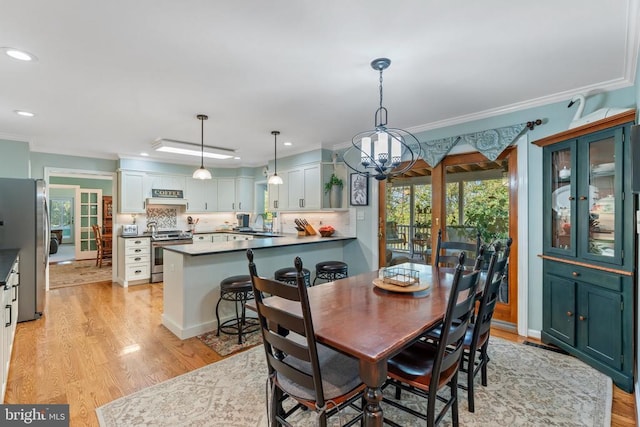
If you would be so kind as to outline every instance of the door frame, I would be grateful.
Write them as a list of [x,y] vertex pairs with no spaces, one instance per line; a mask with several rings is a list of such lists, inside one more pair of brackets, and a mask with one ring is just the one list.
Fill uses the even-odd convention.
[[[518,140],[518,144],[514,144],[503,151],[497,159],[503,159],[508,156],[508,180],[510,209],[509,216],[509,233],[513,240],[510,257],[510,263],[518,267],[509,269],[509,297],[511,301],[507,309],[499,303],[496,309],[496,314],[504,319],[505,325],[514,324],[519,335],[527,335],[527,325],[526,316],[528,311],[526,305],[528,288],[526,284],[526,275],[528,263],[520,259],[518,248],[526,241],[526,232],[522,242],[520,236],[526,229],[527,211],[526,173],[527,175],[526,156],[528,138],[523,137]],[[444,188],[446,167],[451,165],[486,161],[486,157],[476,151],[446,156],[432,171],[431,180],[433,198],[432,203],[432,226],[431,230],[432,248],[436,248],[438,229],[446,227],[446,201],[441,192],[434,190]],[[385,244],[386,204],[385,198],[386,192],[386,181],[379,182],[378,205],[379,265],[384,265]],[[417,168],[426,164],[420,158],[416,163]],[[520,157],[518,151],[525,152]],[[521,150],[516,149],[520,146]]]

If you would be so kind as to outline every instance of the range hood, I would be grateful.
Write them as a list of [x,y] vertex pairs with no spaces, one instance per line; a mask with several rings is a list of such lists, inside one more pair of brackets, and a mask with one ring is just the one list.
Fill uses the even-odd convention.
[[146,198],[146,205],[171,205],[186,206],[189,200],[182,198],[166,198],[155,197],[151,198]]

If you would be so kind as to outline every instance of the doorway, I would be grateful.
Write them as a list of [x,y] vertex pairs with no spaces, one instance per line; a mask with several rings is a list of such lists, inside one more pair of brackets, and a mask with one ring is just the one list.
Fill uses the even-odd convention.
[[496,320],[512,325],[517,324],[517,268],[518,264],[517,241],[517,151],[514,146],[505,150],[494,162],[476,152],[447,156],[433,169],[422,160],[418,160],[412,169],[400,177],[396,177],[390,182],[381,182],[379,192],[380,214],[381,235],[385,237],[379,241],[380,265],[386,265],[403,257],[414,262],[433,263],[432,248],[436,248],[438,231],[442,230],[445,240],[474,240],[476,235],[480,232],[482,243],[490,247],[498,242],[504,244],[509,236],[513,239],[507,278],[503,284],[494,316]]

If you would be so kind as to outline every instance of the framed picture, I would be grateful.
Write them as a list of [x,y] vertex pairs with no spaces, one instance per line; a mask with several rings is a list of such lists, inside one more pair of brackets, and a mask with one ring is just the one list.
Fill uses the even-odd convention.
[[369,181],[367,177],[356,173],[350,173],[350,204],[353,206],[368,206],[368,191],[368,187]]

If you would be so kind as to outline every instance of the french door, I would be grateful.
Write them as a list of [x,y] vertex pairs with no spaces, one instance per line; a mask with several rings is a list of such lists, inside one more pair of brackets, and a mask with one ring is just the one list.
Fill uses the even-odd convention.
[[390,182],[381,182],[379,190],[380,200],[380,248],[380,265],[388,265],[393,259],[433,263],[432,248],[436,247],[438,230],[442,230],[446,240],[474,240],[479,231],[483,244],[490,246],[498,242],[504,244],[509,236],[513,239],[508,274],[501,288],[499,301],[494,314],[495,319],[515,325],[517,321],[517,267],[518,263],[517,238],[517,149],[513,147],[504,151],[498,159],[490,161],[478,152],[448,156],[433,169],[420,159],[403,177],[396,177]]
[[75,257],[77,260],[88,259],[95,259],[97,255],[97,246],[92,228],[92,224],[101,226],[102,222],[102,211],[101,207],[102,199],[102,189],[94,189],[76,188],[75,233],[77,237],[75,248]]

